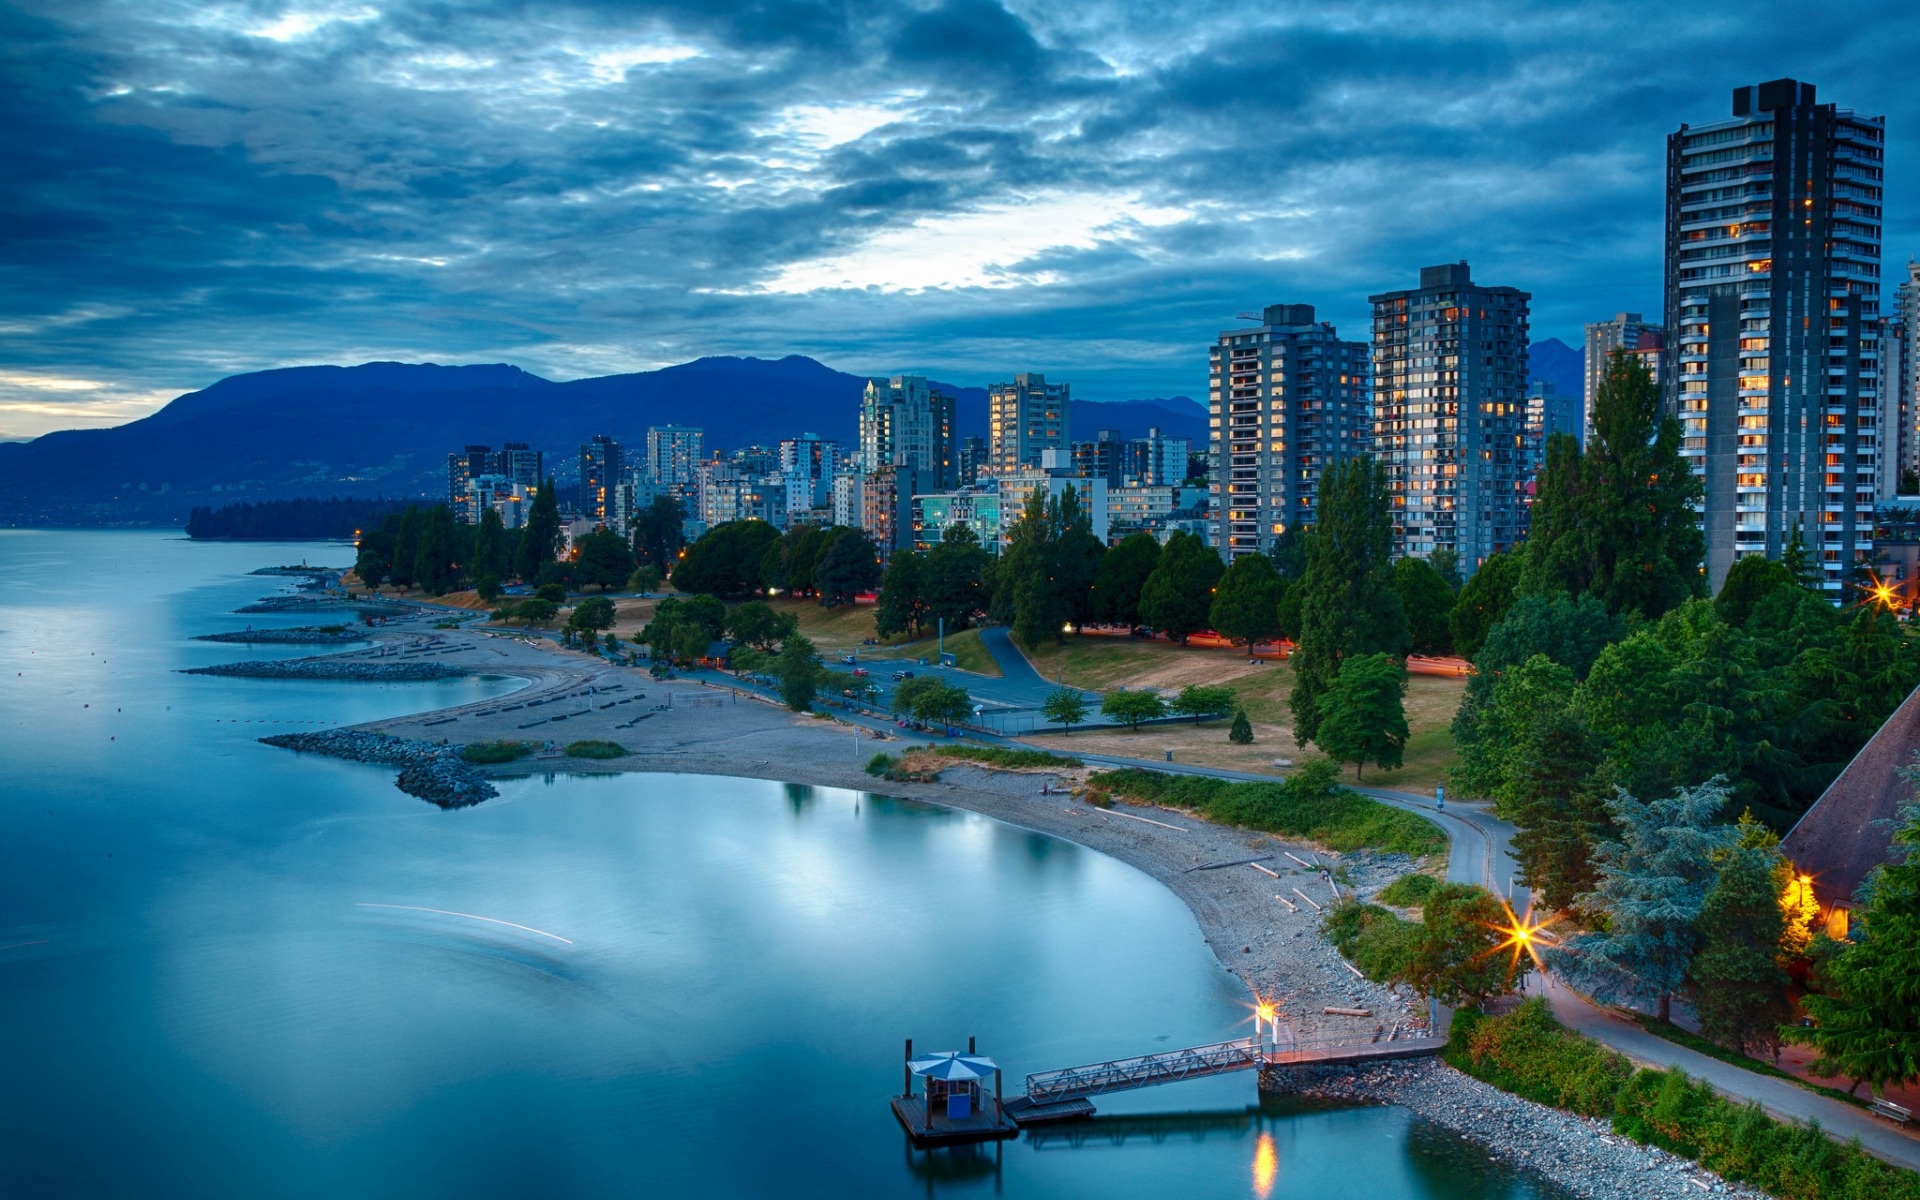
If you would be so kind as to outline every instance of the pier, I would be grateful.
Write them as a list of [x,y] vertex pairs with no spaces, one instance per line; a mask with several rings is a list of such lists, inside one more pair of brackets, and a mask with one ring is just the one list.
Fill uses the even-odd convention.
[[[973,1102],[960,1104],[958,1118],[934,1111],[948,1091],[930,1078],[925,1096],[913,1095],[912,1081],[920,1065],[938,1060],[912,1060],[911,1040],[907,1042],[908,1068],[906,1095],[894,1097],[894,1113],[918,1141],[928,1144],[973,1141],[1015,1136],[1018,1129],[1084,1119],[1096,1113],[1090,1097],[1248,1070],[1333,1063],[1354,1063],[1428,1056],[1442,1051],[1446,1038],[1377,1033],[1362,1037],[1342,1033],[1297,1039],[1266,1010],[1262,1010],[1252,1037],[1188,1048],[1027,1074],[1023,1095],[1001,1102],[998,1065],[973,1055],[971,1038],[968,1055],[951,1058],[985,1064],[973,1078]],[[982,1097],[977,1081],[989,1073],[995,1078],[993,1097]]]

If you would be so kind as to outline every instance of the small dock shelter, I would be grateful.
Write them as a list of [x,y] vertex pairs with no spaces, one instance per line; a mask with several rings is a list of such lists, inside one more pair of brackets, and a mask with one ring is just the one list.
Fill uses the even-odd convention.
[[[903,1075],[904,1093],[892,1098],[892,1107],[897,1119],[917,1143],[925,1145],[946,1145],[1017,1137],[1018,1127],[1003,1109],[1001,1098],[1001,1073],[996,1061],[976,1053],[974,1038],[969,1038],[967,1052],[940,1051],[915,1057],[911,1038],[906,1041]],[[992,1079],[991,1094],[984,1084]]]

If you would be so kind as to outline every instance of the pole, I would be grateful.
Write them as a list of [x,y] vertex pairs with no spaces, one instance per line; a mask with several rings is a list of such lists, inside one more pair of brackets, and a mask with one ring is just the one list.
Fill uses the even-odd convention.
[[906,1038],[905,1043],[905,1051],[903,1059],[903,1094],[911,1096],[912,1092],[910,1063],[912,1058],[912,1047],[913,1043],[911,1038]]
[[938,651],[939,657],[935,661],[943,663],[944,655],[944,616],[938,617]]

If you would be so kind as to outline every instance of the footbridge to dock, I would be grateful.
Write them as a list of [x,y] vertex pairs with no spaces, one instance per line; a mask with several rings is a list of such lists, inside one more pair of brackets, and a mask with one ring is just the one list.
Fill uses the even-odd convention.
[[1256,1036],[1213,1044],[1029,1074],[1025,1082],[1025,1095],[1007,1103],[1007,1113],[1022,1125],[1081,1117],[1092,1114],[1091,1096],[1269,1067],[1362,1062],[1436,1055],[1445,1045],[1447,1039],[1420,1035],[1406,1036],[1396,1030],[1391,1034],[1376,1034],[1358,1039],[1349,1034],[1316,1035],[1302,1038]]

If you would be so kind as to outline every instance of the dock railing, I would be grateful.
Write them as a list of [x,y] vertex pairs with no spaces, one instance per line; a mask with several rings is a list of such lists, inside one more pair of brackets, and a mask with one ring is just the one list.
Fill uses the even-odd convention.
[[1312,1061],[1345,1049],[1372,1046],[1391,1039],[1391,1034],[1346,1032],[1283,1037],[1275,1040],[1249,1038],[1032,1074],[1025,1078],[1026,1095],[1034,1104],[1044,1104],[1275,1065]]

